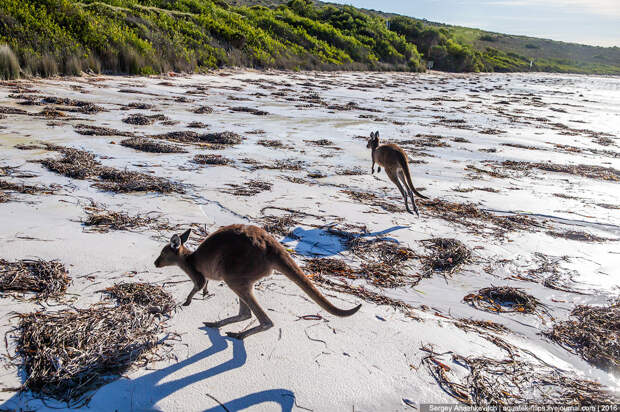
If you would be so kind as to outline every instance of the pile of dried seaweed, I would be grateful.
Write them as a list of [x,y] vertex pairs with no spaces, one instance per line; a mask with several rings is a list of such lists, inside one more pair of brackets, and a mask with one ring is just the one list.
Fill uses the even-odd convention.
[[227,131],[221,132],[201,134],[191,131],[180,131],[176,132],[170,132],[165,134],[153,135],[149,137],[183,143],[191,143],[208,145],[209,148],[215,148],[224,147],[227,145],[235,145],[241,143],[244,138],[236,133]]
[[481,289],[474,293],[465,296],[463,300],[467,302],[474,307],[485,311],[505,313],[508,312],[518,312],[531,314],[536,313],[537,309],[545,309],[539,300],[520,289],[511,287],[503,286],[505,287],[489,287]]
[[[527,216],[519,215],[514,215],[500,216],[483,210],[471,203],[459,203],[446,201],[438,199],[428,200],[420,199],[418,204],[424,207],[425,212],[439,218],[468,227],[474,231],[479,232],[490,228],[495,236],[504,237],[507,231],[522,230],[531,230],[545,226],[545,221],[541,222]],[[495,227],[489,227],[480,223],[490,223]]]
[[208,126],[208,125],[202,122],[193,121],[189,123],[188,122],[187,127],[192,128],[207,128]]
[[47,107],[46,107],[36,114],[45,117],[49,119],[53,119],[61,117],[65,117],[68,115],[62,111]]
[[368,173],[364,170],[358,167],[353,167],[355,168],[345,169],[338,169],[336,172],[337,175],[346,176],[351,176],[364,175]]
[[173,297],[160,286],[154,285],[147,283],[122,283],[106,288],[103,292],[114,298],[119,305],[134,304],[141,306],[150,313],[164,314],[168,314],[174,309],[176,305]]
[[160,177],[133,171],[119,170],[114,168],[101,165],[92,153],[81,150],[49,144],[45,144],[47,149],[59,152],[63,155],[61,159],[50,158],[41,160],[42,164],[50,170],[71,178],[79,179],[102,180],[103,182],[95,183],[95,186],[105,190],[122,193],[152,191],[163,193],[175,192],[180,193],[184,192],[182,185]]
[[422,346],[420,350],[429,353],[422,361],[441,388],[449,395],[465,405],[488,405],[502,406],[511,405],[584,405],[614,404],[619,400],[613,393],[605,391],[599,383],[569,375],[564,371],[544,363],[533,363],[512,357],[500,360],[484,357],[466,357],[455,354],[451,357],[453,364],[467,369],[470,373],[463,379],[459,379],[447,361],[441,359],[442,354],[436,353],[430,346]]
[[150,115],[136,114],[132,114],[126,118],[125,117],[122,121],[125,123],[136,125],[149,125],[153,123],[158,120],[159,121],[167,120],[167,117],[161,114]]
[[16,329],[19,333],[16,352],[23,360],[22,366],[28,376],[23,385],[23,389],[30,390],[44,398],[52,398],[66,402],[72,407],[81,406],[88,402],[88,393],[113,380],[135,363],[146,365],[153,357],[148,354],[160,343],[159,336],[163,331],[163,323],[137,305],[127,304],[115,307],[96,305],[87,309],[69,309],[56,312],[37,312],[26,314],[19,314],[20,322]]
[[105,181],[93,185],[104,190],[120,193],[141,192],[150,192],[169,193],[173,192],[180,193],[185,193],[181,184],[170,181],[164,178],[158,177],[143,173],[132,171],[120,170],[109,167],[104,167],[99,170],[98,177]]
[[198,154],[194,156],[193,161],[194,163],[206,165],[226,165],[232,163],[232,160],[221,155],[211,154]]
[[127,147],[146,152],[159,153],[184,153],[187,151],[182,148],[178,146],[154,141],[151,139],[139,137],[133,137],[135,138],[126,139],[121,141],[120,144]]
[[305,140],[303,141],[311,145],[320,146],[326,146],[333,145],[333,142],[327,139],[320,139],[316,140]]
[[620,171],[610,167],[605,167],[594,165],[586,165],[582,164],[576,165],[563,165],[551,163],[542,163],[514,161],[505,161],[500,164],[507,168],[520,171],[528,171],[534,168],[547,171],[569,174],[596,179],[611,181],[620,181]]
[[73,148],[58,146],[50,144],[44,144],[47,150],[58,151],[63,155],[61,159],[55,159],[51,158],[42,160],[41,163],[50,170],[68,177],[78,179],[86,179],[96,176],[97,169],[101,167],[101,164],[95,160],[95,156],[91,153]]
[[75,132],[82,135],[107,136],[119,136],[132,137],[135,135],[130,132],[125,132],[114,129],[104,127],[94,126],[86,124],[78,124],[74,126]]
[[85,113],[97,113],[106,110],[102,107],[89,102],[83,101],[67,98],[61,98],[53,96],[47,96],[42,99],[43,103],[60,105],[73,107],[74,109],[68,108],[66,107],[62,110],[75,111]]
[[107,206],[91,201],[90,205],[84,206],[84,210],[87,216],[81,223],[88,228],[88,231],[100,232],[105,233],[111,230],[128,230],[147,227],[151,229],[164,231],[173,229],[167,221],[158,220],[159,216],[154,216],[152,212],[142,215],[132,216],[124,212],[114,211],[107,208]]
[[394,240],[388,240],[382,237],[370,238],[366,238],[365,233],[353,233],[340,231],[330,228],[327,232],[343,237],[346,243],[347,249],[353,254],[364,261],[372,261],[384,263],[390,265],[402,264],[411,259],[419,257],[413,250],[408,247],[401,244]]
[[32,195],[37,194],[54,194],[55,187],[36,186],[23,184],[19,184],[2,180],[0,180],[0,203],[8,201],[10,198],[10,194],[6,192],[15,192],[19,193]]
[[155,107],[151,104],[139,102],[132,102],[122,107],[121,106],[120,110],[127,110],[136,109],[145,110],[149,110],[154,108]]
[[261,110],[255,108],[245,107],[231,107],[230,110],[236,112],[244,112],[259,116],[269,115],[269,112]]
[[467,262],[471,259],[471,252],[461,241],[450,238],[435,238],[424,240],[424,245],[432,251],[430,255],[424,258],[427,268],[427,272],[438,271],[443,272],[454,273],[463,264]]
[[416,285],[422,278],[417,274],[406,274],[401,265],[393,265],[383,262],[373,262],[371,263],[362,263],[361,267],[356,272],[357,278],[367,279],[374,286],[390,288],[407,285],[412,286]]
[[232,194],[238,196],[253,196],[257,194],[262,192],[271,190],[272,184],[265,181],[255,180],[250,180],[243,184],[227,184],[226,186],[230,187],[230,189],[223,189],[222,191],[226,193]]
[[263,139],[257,141],[257,144],[267,147],[274,148],[281,148],[286,146],[279,140],[269,140]]
[[217,144],[232,145],[238,144],[242,142],[243,138],[238,134],[233,132],[225,131],[223,132],[209,133],[198,136],[201,142]]
[[295,214],[288,214],[283,216],[278,216],[270,215],[263,217],[263,229],[272,234],[283,236],[287,236],[291,233],[291,228],[298,223],[295,219]]
[[63,295],[71,281],[67,270],[63,264],[57,261],[33,260],[26,259],[12,262],[0,259],[0,291],[5,292],[35,292],[35,300],[42,300],[50,298],[58,298]]
[[210,114],[214,111],[213,110],[211,107],[207,106],[200,106],[193,110],[193,113],[200,114]]
[[241,161],[244,165],[248,165],[250,170],[266,169],[271,170],[279,170],[283,171],[285,170],[298,171],[303,169],[307,167],[306,162],[300,160],[292,159],[279,159],[271,163],[262,163],[254,159],[250,158],[242,158]]
[[568,231],[562,232],[550,231],[545,232],[551,236],[557,238],[561,238],[579,241],[590,242],[598,242],[613,241],[618,239],[604,238],[584,232],[576,231]]
[[620,372],[620,300],[608,306],[593,306],[579,305],[570,314],[575,319],[556,323],[551,330],[543,333],[548,337],[568,350],[581,356],[589,362],[599,367],[616,372]]
[[306,272],[322,276],[326,275],[352,279],[365,279],[375,286],[381,287],[392,288],[405,285],[416,285],[421,280],[421,276],[414,274],[409,274],[404,271],[402,265],[395,265],[384,262],[373,262],[363,263],[360,268],[353,268],[340,259],[332,258],[315,258],[313,259],[307,259],[304,268]]

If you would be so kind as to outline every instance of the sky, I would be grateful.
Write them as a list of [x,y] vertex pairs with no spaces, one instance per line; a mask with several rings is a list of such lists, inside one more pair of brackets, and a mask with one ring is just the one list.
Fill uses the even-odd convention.
[[437,22],[482,29],[495,32],[545,38],[554,40],[599,46],[620,46],[620,0],[380,0],[327,0],[335,3],[348,4],[358,7],[396,13]]

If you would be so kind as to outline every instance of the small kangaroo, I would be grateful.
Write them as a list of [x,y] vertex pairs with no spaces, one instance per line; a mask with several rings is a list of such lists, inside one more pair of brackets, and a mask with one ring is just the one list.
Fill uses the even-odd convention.
[[257,302],[253,293],[253,283],[271,274],[274,268],[282,273],[295,283],[322,308],[333,315],[344,317],[353,315],[360,309],[361,304],[349,310],[339,309],[331,303],[320,293],[294,261],[282,245],[263,229],[256,226],[236,224],[221,228],[206,238],[193,253],[184,246],[190,235],[191,229],[186,230],[182,235],[174,234],[169,244],[164,247],[154,263],[157,268],[173,265],[177,265],[193,280],[194,286],[183,305],[188,306],[197,292],[202,289],[203,295],[207,293],[207,279],[222,280],[239,296],[240,307],[238,315],[213,322],[204,322],[207,327],[219,327],[232,323],[250,319],[253,312],[261,323],[257,326],[240,333],[228,332],[228,336],[239,339],[243,339],[248,336],[271,328],[273,323]]
[[[367,144],[367,148],[371,148],[372,152],[372,163],[371,170],[373,175],[375,162],[379,165],[378,172],[381,172],[381,166],[383,166],[388,177],[399,189],[404,199],[406,208],[409,213],[413,214],[408,206],[407,192],[411,199],[415,213],[419,216],[419,212],[414,198],[413,193],[424,199],[428,199],[427,197],[419,193],[412,184],[406,153],[397,144],[383,144],[379,146],[379,132],[371,132],[370,138]],[[404,184],[406,191],[402,188]]]

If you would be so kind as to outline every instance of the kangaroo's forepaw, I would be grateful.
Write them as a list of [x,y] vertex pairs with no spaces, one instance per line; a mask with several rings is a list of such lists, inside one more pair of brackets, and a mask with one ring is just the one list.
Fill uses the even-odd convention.
[[226,332],[226,335],[229,337],[236,339],[243,340],[244,336],[243,333],[237,332]]

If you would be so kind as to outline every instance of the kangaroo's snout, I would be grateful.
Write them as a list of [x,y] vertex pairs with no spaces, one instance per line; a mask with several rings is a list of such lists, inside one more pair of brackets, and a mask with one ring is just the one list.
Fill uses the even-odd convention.
[[154,265],[156,268],[160,268],[161,266],[160,260],[159,258],[155,260]]

